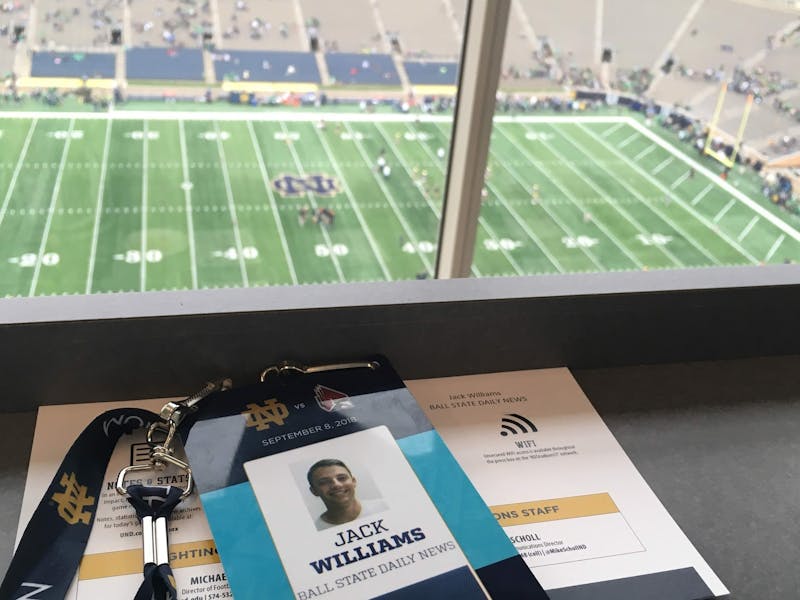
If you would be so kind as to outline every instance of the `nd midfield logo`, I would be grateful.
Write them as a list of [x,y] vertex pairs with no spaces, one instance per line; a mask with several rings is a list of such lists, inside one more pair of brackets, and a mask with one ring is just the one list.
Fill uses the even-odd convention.
[[339,184],[336,179],[326,174],[313,174],[301,177],[285,174],[273,180],[272,184],[275,190],[283,196],[298,196],[303,195],[309,192],[319,196],[334,196],[340,192]]
[[538,430],[533,422],[524,416],[513,413],[504,416],[501,420],[501,436],[516,435],[531,433],[539,431]]

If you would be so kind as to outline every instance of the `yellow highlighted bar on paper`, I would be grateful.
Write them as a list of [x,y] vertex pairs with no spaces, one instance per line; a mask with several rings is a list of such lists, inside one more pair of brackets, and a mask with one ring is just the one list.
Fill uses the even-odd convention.
[[[143,566],[142,561],[143,557],[140,549],[85,555],[82,559],[79,571],[79,580],[85,580],[141,573]],[[219,563],[220,559],[213,539],[201,541],[169,545],[170,563],[173,569],[194,566]]]
[[608,493],[586,495],[556,499],[542,500],[492,506],[491,509],[499,524],[504,527],[582,517],[616,513],[620,511]]

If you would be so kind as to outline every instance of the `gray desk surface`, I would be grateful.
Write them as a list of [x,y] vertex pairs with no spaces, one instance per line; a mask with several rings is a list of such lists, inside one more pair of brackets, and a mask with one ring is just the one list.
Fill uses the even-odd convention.
[[[800,589],[797,513],[800,497],[800,356],[716,362],[708,362],[574,371],[574,375],[651,487],[704,557],[732,591],[733,600],[796,598]],[[0,443],[0,573],[7,569],[15,534],[35,417],[31,412],[2,415]]]

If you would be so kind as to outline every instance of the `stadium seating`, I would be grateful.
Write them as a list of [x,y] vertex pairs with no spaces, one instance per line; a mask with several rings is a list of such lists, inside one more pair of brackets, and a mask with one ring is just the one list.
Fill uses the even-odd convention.
[[454,62],[414,61],[405,61],[403,65],[410,81],[414,85],[456,85],[458,74],[458,63]]
[[304,18],[318,22],[318,30],[322,49],[327,51],[344,52],[356,52],[371,51],[375,52],[388,51],[387,41],[382,39],[374,18],[371,5],[369,0],[347,0],[346,9],[341,2],[333,2],[329,0],[300,0]]
[[260,0],[253,0],[241,4],[234,2],[219,2],[219,21],[221,29],[221,39],[215,39],[219,48],[233,48],[246,50],[305,51],[309,49],[304,24],[297,22],[294,0],[271,0],[267,2]]
[[314,55],[308,52],[231,51],[226,50],[213,52],[214,68],[217,81],[231,80],[236,81],[285,82],[294,82],[321,83],[320,75]]
[[150,48],[131,48],[126,51],[127,78],[134,80],[165,80],[204,81],[204,76],[202,51],[198,49]]
[[328,70],[333,82],[340,84],[373,85],[400,85],[400,78],[390,55],[384,54],[332,53],[327,53],[325,57]]
[[66,77],[89,78],[100,78],[111,79],[115,78],[115,55],[108,53],[95,53],[87,54],[76,52],[34,52],[32,57],[31,76],[36,77]]
[[383,2],[378,5],[381,18],[387,33],[396,37],[403,55],[407,57],[428,57],[443,59],[457,59],[460,52],[459,40],[441,2],[419,2],[413,11],[403,2]]

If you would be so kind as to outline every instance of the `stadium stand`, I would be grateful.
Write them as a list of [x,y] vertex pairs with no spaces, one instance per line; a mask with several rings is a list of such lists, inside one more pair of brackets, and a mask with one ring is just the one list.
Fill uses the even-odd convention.
[[88,2],[84,0],[47,0],[43,2],[37,2],[35,37],[34,42],[43,49],[80,48],[107,46],[111,39],[111,30],[115,27],[120,27],[123,19],[123,0],[106,0],[102,2]]
[[50,52],[34,52],[32,58],[31,77],[67,77],[112,79],[116,77],[115,60],[115,55],[110,53]]
[[204,68],[202,51],[198,49],[180,49],[163,47],[161,48],[131,48],[126,51],[127,77],[130,80],[163,80],[204,81]]
[[595,3],[586,3],[585,0],[520,0],[538,38],[550,39],[551,46],[562,62],[562,68],[591,66],[595,63],[594,48]]
[[125,42],[129,45],[140,46],[157,46],[198,47],[202,44],[203,32],[213,32],[210,2],[195,0],[134,0],[130,2],[131,35],[133,39]]
[[[391,40],[396,40],[397,44],[395,51],[400,51],[405,57],[422,58],[429,57],[434,58],[457,59],[460,49],[459,42],[448,20],[444,5],[440,2],[420,2],[411,11],[405,2],[384,2],[377,5],[386,31]],[[438,35],[431,35],[432,31],[437,31]],[[424,22],[424,27],[420,26]]]
[[229,80],[234,81],[287,82],[294,82],[321,83],[320,74],[313,54],[308,52],[233,51],[221,50],[213,53],[214,68],[217,81]]
[[332,80],[338,84],[373,85],[385,85],[400,86],[400,79],[391,56],[386,54],[331,53],[327,53],[325,57],[328,70]]
[[458,76],[458,62],[452,62],[410,61],[404,61],[403,65],[410,81],[414,85],[456,85]]
[[233,48],[251,50],[307,51],[309,48],[303,24],[297,22],[294,0],[255,0],[251,2],[242,0],[234,2],[219,2],[219,19],[222,39],[217,41],[220,48]]
[[306,21],[313,21],[318,31],[322,50],[326,52],[381,52],[388,51],[388,42],[383,39],[377,27],[369,0],[348,0],[344,11],[341,3],[328,0],[299,0]]

